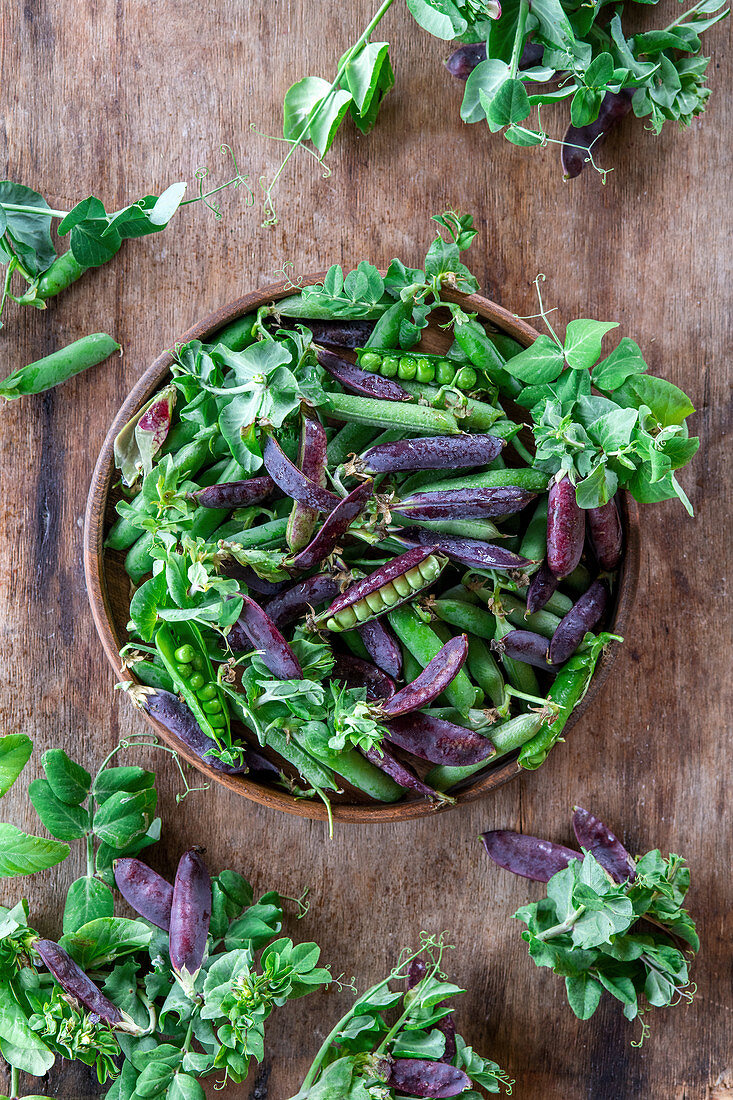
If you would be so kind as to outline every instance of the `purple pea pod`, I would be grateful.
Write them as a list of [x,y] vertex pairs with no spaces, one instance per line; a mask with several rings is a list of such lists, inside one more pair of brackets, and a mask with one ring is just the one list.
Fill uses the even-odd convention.
[[585,513],[577,504],[575,489],[566,474],[560,481],[553,480],[549,490],[547,530],[547,562],[550,569],[559,579],[571,574],[580,562],[583,549],[585,532]]
[[489,758],[495,751],[490,741],[479,733],[440,719],[420,713],[413,713],[389,720],[385,724],[389,732],[389,740],[398,747],[434,764],[453,766],[472,765]]
[[278,487],[291,498],[319,512],[330,513],[340,501],[339,497],[323,488],[304,474],[295,464],[290,461],[272,436],[268,435],[264,446],[263,459],[266,469]]
[[386,1083],[389,1087],[395,1088],[402,1096],[435,1100],[457,1096],[467,1090],[471,1085],[471,1080],[465,1072],[445,1062],[410,1058],[397,1058],[391,1064],[389,1077]]
[[51,940],[39,939],[33,943],[33,948],[60,986],[90,1012],[96,1015],[111,1027],[125,1026],[129,1020],[98,988],[63,948]]
[[333,347],[354,349],[363,347],[367,342],[374,329],[376,322],[367,320],[337,321],[313,320],[309,319],[305,321],[282,318],[281,325],[285,328],[293,328],[297,325],[304,324],[310,330],[315,343]]
[[483,465],[491,461],[499,454],[506,441],[489,433],[451,437],[442,436],[411,439],[377,445],[366,451],[357,465],[359,470],[372,474],[434,469],[440,470],[466,468]]
[[586,633],[594,628],[601,618],[606,608],[609,597],[609,590],[603,581],[595,580],[584,595],[580,597],[571,609],[561,620],[552,637],[549,647],[549,657],[552,664],[561,665],[571,657],[581,643]]
[[379,748],[372,748],[365,750],[360,750],[371,763],[390,777],[400,786],[419,794],[429,799],[435,799],[441,802],[451,801],[446,796],[423,783],[412,770],[395,758],[388,750],[383,743]]
[[544,637],[530,631],[518,629],[510,631],[501,638],[491,642],[491,648],[500,654],[547,671],[551,671],[551,663],[548,658],[548,640]]
[[335,598],[340,593],[340,586],[332,575],[323,573],[313,575],[282,592],[267,604],[266,613],[278,628],[283,628],[305,616],[309,610]]
[[636,878],[636,865],[630,854],[604,823],[581,807],[575,806],[572,822],[577,841],[581,846],[592,854],[597,861],[614,879],[617,883],[632,881]]
[[318,618],[330,630],[350,629],[370,619],[375,618],[413,599],[415,595],[431,585],[441,573],[447,559],[435,553],[435,547],[431,546],[411,549],[352,585],[335,600]]
[[335,658],[332,679],[340,680],[346,683],[348,687],[366,687],[367,699],[372,700],[388,699],[395,694],[395,685],[390,676],[369,662],[355,656],[347,654],[336,654]]
[[527,506],[537,495],[515,486],[490,487],[414,493],[394,507],[394,512],[416,520],[447,519],[490,518],[515,514]]
[[113,446],[115,465],[120,471],[123,483],[127,486],[133,486],[141,475],[147,475],[152,468],[154,458],[166,440],[170,428],[177,391],[172,384],[167,386],[152,398],[121,430],[115,438]]
[[445,690],[459,672],[465,662],[468,652],[468,640],[465,634],[453,638],[445,644],[417,677],[393,696],[381,709],[386,717],[396,717],[426,706]]
[[485,832],[480,836],[490,858],[499,866],[520,876],[536,881],[547,882],[558,872],[568,866],[572,860],[582,859],[580,853],[559,844],[504,829]]
[[[261,650],[263,662],[275,677],[282,680],[299,680],[303,678],[301,667],[290,646],[268,614],[249,596],[242,595],[243,603],[242,613],[234,627],[238,627],[253,648]],[[229,645],[234,649],[231,640]],[[243,649],[250,648],[245,645]],[[234,630],[233,626],[230,637]]]
[[521,570],[532,564],[530,560],[494,544],[471,538],[441,534],[422,527],[406,527],[394,536],[400,542],[412,544],[433,546],[453,560],[470,568],[494,569],[498,571]]
[[[476,66],[486,60],[486,42],[466,44],[459,47],[451,54],[445,63],[447,70],[453,77],[465,81]],[[543,57],[544,47],[529,41],[525,43],[520,59],[519,70],[525,70],[531,68],[539,63]]]
[[382,376],[364,371],[359,367],[328,350],[319,349],[317,355],[319,364],[345,388],[362,396],[391,401],[412,401],[411,395],[395,382]]
[[[456,1030],[454,1016],[450,1014],[431,1025],[445,1035],[445,1050],[439,1061],[444,1062],[452,1062],[456,1053],[456,1043],[455,1038]],[[426,975],[427,969],[425,962],[419,958],[415,958],[410,964],[407,977],[407,986],[408,990],[416,987]],[[439,1007],[444,1007],[447,1002],[441,1002]]]
[[173,886],[150,867],[138,859],[125,857],[115,860],[113,864],[113,871],[116,885],[121,894],[136,912],[158,928],[168,931],[170,927],[170,918],[173,895]]
[[274,480],[266,475],[226,483],[216,484],[199,489],[188,496],[202,507],[215,509],[245,507],[259,503],[267,499],[277,489]]
[[600,568],[608,571],[616,568],[621,558],[623,543],[623,536],[620,518],[615,499],[611,499],[607,504],[597,508],[588,509],[586,515],[591,545]]
[[356,628],[366,649],[376,666],[392,678],[398,678],[402,670],[402,652],[399,644],[390,630],[378,618]]
[[241,775],[251,772],[257,772],[279,776],[279,769],[259,753],[245,745],[237,746],[243,756],[243,765],[236,767],[230,766],[209,753],[218,747],[215,742],[202,731],[190,709],[178,696],[165,690],[157,689],[154,694],[145,694],[143,706],[147,713],[178,739],[207,765],[214,770],[229,775]]
[[334,550],[339,540],[345,533],[351,524],[363,511],[373,494],[373,481],[370,479],[357,486],[348,496],[340,500],[326,518],[313,540],[303,549],[288,561],[288,567],[298,570],[314,568],[327,558]]
[[608,134],[631,110],[634,88],[623,88],[618,93],[608,92],[604,95],[597,119],[583,127],[576,127],[571,124],[566,131],[561,148],[561,162],[565,179],[576,178],[582,171],[588,160],[588,150],[592,144],[594,152],[602,144]]
[[543,608],[558,587],[560,578],[555,575],[549,567],[545,558],[531,580],[527,594],[527,608],[529,612],[533,613]]
[[272,582],[258,576],[250,566],[244,566],[232,559],[228,559],[221,563],[221,572],[224,576],[241,581],[249,588],[261,595],[273,597],[277,595],[289,586],[290,581]]
[[[303,414],[301,418],[301,428],[298,459],[298,465],[305,476],[321,487],[325,487],[326,475],[326,458],[327,440],[325,428],[316,418]],[[306,546],[311,538],[318,519],[318,511],[302,503],[294,501],[287,526],[286,540],[291,551],[295,552]]]
[[204,959],[212,907],[212,893],[209,873],[199,853],[203,849],[191,848],[183,854],[178,865],[173,891],[170,920],[169,947],[170,958],[173,969],[179,976],[187,975],[193,978],[198,972]]

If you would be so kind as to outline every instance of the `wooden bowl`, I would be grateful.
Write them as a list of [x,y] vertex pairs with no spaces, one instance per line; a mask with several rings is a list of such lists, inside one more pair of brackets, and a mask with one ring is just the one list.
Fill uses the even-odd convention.
[[[126,627],[129,605],[129,580],[124,569],[124,554],[104,549],[104,539],[116,516],[114,505],[119,498],[113,460],[113,440],[121,428],[166,381],[173,358],[166,351],[153,362],[129,394],[107,434],[94,471],[87,504],[84,537],[84,562],[88,593],[96,628],[117,680],[135,680],[130,670],[121,671],[119,649],[127,640]],[[262,805],[311,819],[326,819],[326,808],[320,801],[298,800],[288,793],[245,778],[222,775],[206,765],[153,719],[147,718],[160,737],[209,778]],[[627,494],[619,494],[625,535],[625,555],[620,570],[610,627],[622,636],[630,620],[637,587],[640,558],[638,506]],[[263,287],[225,306],[201,320],[180,337],[180,344],[194,339],[206,340],[222,327],[243,315],[292,293],[292,283],[284,282]],[[413,819],[438,812],[429,803],[406,794],[403,802],[387,805],[333,800],[333,817],[339,821],[364,823]],[[500,306],[479,295],[466,295],[445,291],[445,297],[527,346],[538,336],[536,330]],[[515,754],[480,777],[468,782],[456,797],[457,804],[479,799],[521,773]],[[610,672],[620,647],[614,644],[602,655],[586,696],[567,721],[565,737],[591,705]],[[423,334],[422,350],[445,352],[449,342],[447,335],[434,322]],[[302,286],[322,281],[323,272],[303,280]]]

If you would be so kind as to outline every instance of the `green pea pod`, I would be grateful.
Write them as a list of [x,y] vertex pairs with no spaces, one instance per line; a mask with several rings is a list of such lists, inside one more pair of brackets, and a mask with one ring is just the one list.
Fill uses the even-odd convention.
[[460,599],[441,598],[432,603],[432,610],[439,619],[462,632],[469,633],[490,641],[494,639],[496,632],[496,618],[487,610]]
[[523,746],[519,756],[519,763],[525,769],[534,770],[541,765],[556,742],[560,739],[564,728],[572,712],[587,692],[599,657],[605,646],[612,641],[623,641],[622,637],[608,633],[601,633],[596,637],[587,652],[577,653],[560,669],[548,694],[548,699],[560,706],[560,710],[554,720],[545,717],[538,732]]
[[[216,676],[198,627],[192,622],[181,622],[175,624],[176,636],[168,623],[163,623],[156,631],[154,643],[159,656],[174,685],[175,691],[183,697],[202,731],[219,745],[231,746],[229,711],[224,694],[216,683]],[[202,679],[201,686],[192,686],[191,682],[197,670]],[[211,694],[207,687],[215,688],[213,700],[203,700],[198,696]],[[190,650],[193,660],[185,661],[181,650]],[[219,725],[220,718],[215,718],[216,724],[212,724],[212,714],[223,716],[223,725]],[[219,702],[218,710],[211,705],[214,701]]]
[[430,770],[424,779],[427,784],[441,791],[446,791],[490,765],[494,765],[500,757],[515,751],[535,736],[543,723],[543,716],[536,712],[521,714],[513,718],[486,728],[484,732],[497,751],[495,755],[488,760],[481,761],[475,764],[462,766],[452,766],[440,765]]
[[483,691],[494,707],[499,707],[503,705],[505,696],[505,687],[502,674],[497,662],[482,638],[469,634],[469,645],[467,663],[470,675]]
[[544,472],[532,468],[506,469],[494,469],[454,478],[445,478],[432,482],[429,487],[433,491],[440,491],[480,488],[490,488],[510,486],[516,486],[528,492],[538,493],[547,491],[548,477]]
[[544,608],[528,615],[526,606],[523,602],[507,593],[502,593],[501,600],[506,617],[518,628],[529,630],[549,639],[553,636],[560,622],[560,618]]
[[173,681],[162,662],[155,660],[137,661],[132,667],[135,677],[144,685],[173,693],[175,692]]
[[[444,644],[436,631],[430,626],[422,621],[411,607],[403,606],[388,613],[389,622],[402,643],[413,655],[423,669],[437,654]],[[476,690],[464,669],[461,669],[444,691],[444,695],[451,705],[464,715],[475,704]]]
[[54,297],[66,289],[81,277],[89,268],[85,265],[79,264],[70,249],[55,259],[42,275],[38,281],[34,283],[24,295],[18,299],[18,304],[38,306],[39,302],[45,303],[47,299]]
[[340,752],[330,749],[327,744],[328,736],[328,728],[321,722],[309,722],[296,731],[292,731],[291,737],[307,752],[359,790],[380,802],[393,802],[402,797],[403,791],[395,782],[373,765],[355,749],[350,749]]
[[[539,684],[534,670],[530,665],[503,654],[501,660],[507,678],[512,686],[518,690],[530,695],[536,696],[540,694]],[[513,625],[502,615],[497,615],[497,625],[495,638],[498,642],[508,633],[514,629]]]
[[354,423],[345,423],[327,446],[327,459],[329,467],[334,468],[346,462],[349,454],[360,454],[365,448],[371,444],[375,436],[375,430],[373,426]]
[[[459,399],[450,392],[417,382],[401,381],[400,383],[409,394],[417,399],[424,399],[433,409],[443,409],[448,412],[459,403],[462,414],[460,418],[461,428],[479,432],[485,431],[494,434],[501,434],[494,429],[494,425],[502,418],[502,410],[486,402],[462,394]],[[514,434],[521,430],[521,426],[509,422],[510,429]]]
[[256,313],[250,313],[238,318],[222,328],[210,338],[210,342],[222,344],[233,351],[241,351],[256,341],[253,330],[257,319]]
[[386,310],[378,320],[366,344],[367,348],[375,347],[380,348],[395,348],[399,347],[400,328],[403,322],[411,318],[413,306],[412,300],[403,301],[398,300]]
[[408,432],[431,434],[457,434],[461,431],[452,413],[412,403],[387,401],[348,394],[332,392],[328,394],[319,407],[322,412],[335,419],[359,423],[381,428],[401,428]]
[[115,351],[120,350],[120,345],[110,336],[104,333],[94,333],[78,340],[42,359],[27,365],[0,381],[0,396],[10,400],[21,396],[40,393],[52,388],[79,373],[104,361]]
[[504,369],[505,360],[478,320],[469,319],[465,323],[454,323],[454,334],[456,341],[473,365],[484,371],[502,394],[515,399],[522,391],[522,384]]
[[534,511],[520,544],[520,554],[531,561],[540,562],[546,555],[548,497],[544,496],[539,501]]

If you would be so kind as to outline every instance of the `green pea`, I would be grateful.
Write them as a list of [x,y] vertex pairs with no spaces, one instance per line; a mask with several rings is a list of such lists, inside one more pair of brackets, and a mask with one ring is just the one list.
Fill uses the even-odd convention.
[[456,374],[453,384],[459,389],[468,391],[476,387],[478,380],[477,372],[472,367],[463,367]]
[[392,378],[397,376],[399,369],[399,361],[397,357],[393,356],[387,356],[382,360],[380,372],[383,377]]
[[401,598],[400,594],[392,582],[389,582],[380,588],[379,593],[383,606],[391,607],[398,602]]
[[404,575],[396,576],[391,583],[401,598],[409,596],[413,591],[412,587],[407,579]]
[[196,656],[196,653],[192,645],[188,644],[184,644],[175,650],[174,655],[175,660],[180,663],[191,664]]
[[222,705],[219,699],[216,698],[212,700],[202,702],[201,706],[204,713],[208,715],[217,713],[221,711]]
[[[357,621],[357,617],[355,612],[353,606],[347,606],[338,612],[333,621],[337,624],[337,629],[349,629],[355,625]],[[328,624],[333,620],[326,622],[329,629],[335,629]]]
[[226,725],[226,718],[223,712],[209,714],[208,717],[209,724],[215,729],[223,729]]
[[186,663],[178,663],[176,666],[177,671],[181,679],[187,682],[193,673],[193,665]]
[[361,357],[359,361],[359,366],[364,370],[371,373],[379,373],[382,362],[380,355],[374,352],[365,352]]
[[433,557],[429,557],[419,564],[417,567],[424,581],[429,581],[435,578],[438,574],[440,570],[438,561]]
[[424,579],[420,571],[419,567],[414,567],[402,575],[408,583],[412,591],[416,591],[424,586]]
[[435,375],[435,366],[431,361],[425,358],[419,358],[416,365],[415,380],[418,382],[427,384],[433,382]]
[[[364,600],[360,600],[352,606],[357,622],[362,622],[368,619],[372,616],[373,609],[369,605],[367,601],[369,597]],[[381,609],[381,600],[376,610]]]
[[436,369],[436,381],[441,385],[448,385],[452,383],[455,375],[455,366],[447,360],[442,360],[438,362]]
[[[380,589],[375,592],[369,593],[364,597],[364,601],[369,609],[373,612],[377,613],[384,610],[384,605]],[[359,604],[356,605],[357,609],[357,615],[359,615],[359,609],[363,601],[359,601]]]
[[411,356],[406,356],[399,359],[398,378],[405,380],[411,380],[415,378],[417,367],[417,362],[415,358]]
[[203,689],[206,684],[206,680],[202,673],[196,670],[191,676],[189,680],[189,685],[193,691],[198,694],[200,689]]
[[217,698],[217,689],[214,684],[209,683],[199,687],[194,685],[195,676],[190,680],[190,685],[193,689],[200,700],[207,702]]

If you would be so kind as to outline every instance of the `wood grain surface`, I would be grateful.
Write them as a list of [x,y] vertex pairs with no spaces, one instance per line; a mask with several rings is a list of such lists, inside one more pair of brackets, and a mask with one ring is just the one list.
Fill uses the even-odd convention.
[[[706,35],[713,95],[706,117],[683,134],[671,126],[656,140],[633,121],[607,144],[601,160],[615,168],[604,188],[593,174],[563,185],[556,150],[526,151],[458,121],[461,90],[440,68],[446,47],[419,31],[398,2],[382,26],[393,50],[398,83],[371,138],[345,130],[329,159],[334,174],[324,181],[311,158],[301,156],[278,190],[280,225],[267,231],[238,194],[223,195],[221,220],[190,206],[164,234],[129,243],[109,266],[87,276],[43,313],[9,310],[0,341],[2,375],[87,332],[106,328],[122,341],[126,354],[48,394],[5,405],[0,415],[2,628],[0,710],[2,732],[28,732],[37,746],[31,777],[45,748],[61,745],[92,769],[122,735],[145,730],[144,723],[117,694],[92,624],[83,582],[81,525],[89,478],[108,425],[144,366],[199,316],[270,279],[289,260],[295,273],[365,258],[384,266],[394,254],[417,265],[432,234],[428,216],[451,204],[474,213],[481,234],[470,259],[487,295],[523,315],[537,312],[532,278],[546,272],[545,296],[561,323],[579,315],[615,319],[644,347],[652,369],[688,389],[698,410],[693,422],[704,447],[684,481],[697,512],[694,522],[673,502],[643,510],[642,572],[636,620],[616,669],[593,710],[540,770],[446,816],[401,824],[341,827],[330,844],[323,824],[276,814],[220,789],[176,803],[176,770],[151,751],[140,761],[158,770],[165,834],[150,860],[169,876],[183,847],[204,843],[211,867],[233,866],[249,875],[259,890],[275,887],[292,896],[311,886],[310,914],[286,930],[298,938],[317,938],[335,973],[355,974],[360,988],[379,978],[421,929],[451,931],[453,976],[467,988],[459,1020],[467,1039],[513,1073],[518,1100],[728,1100],[733,1096],[730,843],[730,614],[726,582],[732,470],[724,438],[730,410],[726,361],[730,346],[730,20]],[[229,142],[254,183],[277,165],[283,146],[251,132],[278,133],[282,96],[290,82],[308,73],[326,76],[374,8],[369,0],[256,0],[199,5],[170,0],[29,0],[0,8],[0,173],[42,190],[52,205],[65,208],[92,191],[113,208],[210,165],[212,180],[228,178],[219,143]],[[691,905],[704,942],[694,973],[699,989],[694,1006],[655,1012],[652,1033],[641,1052],[629,1046],[637,1032],[608,1001],[587,1024],[577,1022],[565,1002],[562,980],[530,963],[511,914],[539,889],[488,864],[476,836],[483,828],[515,827],[568,843],[573,803],[593,808],[633,850],[681,851],[692,866]],[[284,1100],[294,1092],[321,1038],[348,1000],[334,988],[275,1014],[262,1075],[226,1093],[238,1100]],[[0,903],[27,894],[36,928],[57,935],[64,889],[84,866],[79,846],[60,869],[0,886]],[[99,1095],[90,1075],[61,1062],[47,1081],[24,1080],[25,1091],[81,1100]],[[20,783],[3,801],[2,817],[29,831],[42,831]],[[672,16],[675,0],[661,0],[659,14]],[[639,21],[658,19],[654,10],[641,9]]]

